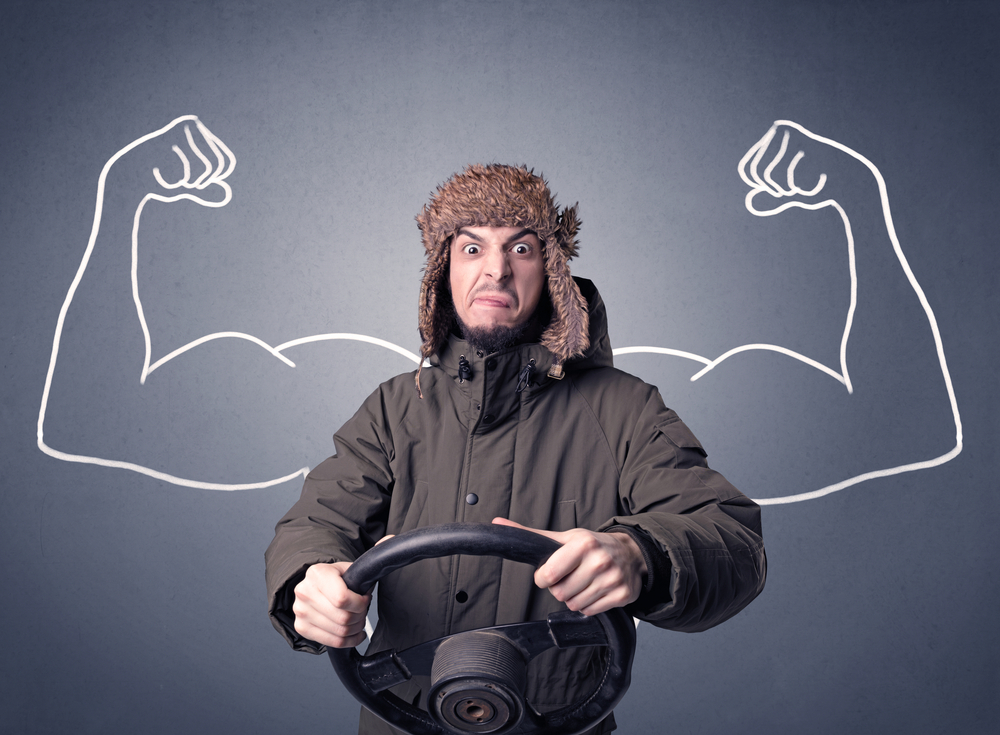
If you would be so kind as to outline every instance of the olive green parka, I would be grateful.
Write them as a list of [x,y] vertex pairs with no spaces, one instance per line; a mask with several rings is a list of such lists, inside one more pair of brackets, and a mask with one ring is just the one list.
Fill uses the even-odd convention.
[[[656,388],[614,368],[603,301],[590,281],[575,279],[588,304],[590,344],[584,356],[567,362],[562,380],[547,377],[553,354],[539,344],[523,344],[493,355],[481,355],[462,340],[452,335],[421,372],[419,394],[411,372],[383,383],[335,436],[336,453],[309,473],[300,499],[280,521],[265,560],[271,622],[295,649],[319,653],[324,649],[294,631],[293,588],[311,564],[353,560],[386,535],[451,522],[489,523],[497,515],[527,526],[559,531],[579,527],[596,530],[628,525],[648,535],[670,560],[670,572],[655,580],[657,604],[642,606],[642,598],[627,611],[654,626],[681,631],[702,631],[724,621],[745,607],[763,588],[766,565],[758,507],[706,464],[706,452],[675,412],[665,407]],[[563,605],[534,585],[530,566],[491,557],[462,556],[423,560],[394,572],[378,583],[378,625],[369,651],[398,649],[464,630],[542,618]],[[595,667],[590,649],[550,650],[530,666],[526,699],[542,711],[572,703],[591,685]],[[417,695],[418,681],[396,692],[410,700]],[[472,373],[459,371],[464,359]]]

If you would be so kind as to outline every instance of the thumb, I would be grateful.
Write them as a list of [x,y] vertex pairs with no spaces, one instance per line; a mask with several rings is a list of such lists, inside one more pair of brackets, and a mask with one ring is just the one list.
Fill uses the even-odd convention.
[[516,528],[538,534],[557,541],[560,541],[562,533],[554,532],[524,526],[511,520],[500,517],[497,517],[492,520],[492,524]]
[[831,205],[831,200],[811,201],[802,198],[810,196],[810,192],[797,191],[792,194],[777,195],[765,189],[757,188],[748,192],[745,198],[746,209],[753,215],[761,217],[773,216],[792,208],[799,208],[809,210],[820,209]]

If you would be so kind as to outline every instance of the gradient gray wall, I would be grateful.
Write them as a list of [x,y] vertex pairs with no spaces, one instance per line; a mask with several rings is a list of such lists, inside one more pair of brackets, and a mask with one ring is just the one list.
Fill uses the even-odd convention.
[[[121,149],[183,115],[196,115],[236,157],[227,207],[153,201],[143,210],[136,267],[153,361],[205,334],[237,330],[271,345],[329,332],[364,334],[417,350],[415,308],[423,253],[413,218],[436,184],[471,161],[524,163],[545,174],[563,205],[580,201],[582,254],[573,271],[596,281],[608,305],[613,345],[669,348],[673,354],[621,354],[616,364],[658,386],[708,447],[711,462],[753,498],[786,499],[929,459],[938,466],[855,482],[844,489],[763,509],[770,570],[766,591],[744,613],[711,632],[687,636],[641,626],[633,686],[616,713],[625,733],[929,733],[990,731],[1000,686],[996,620],[997,413],[998,5],[984,2],[313,2],[7,2],[0,23],[0,231],[2,334],[0,510],[5,642],[0,671],[0,730],[15,733],[353,732],[358,712],[324,659],[292,653],[271,629],[265,611],[262,555],[277,519],[299,494],[300,478],[253,491],[203,489],[66,456],[112,460],[209,484],[252,484],[314,465],[333,450],[329,438],[379,381],[414,367],[405,357],[378,346],[340,339],[286,349],[294,370],[249,341],[215,340],[164,365],[139,384],[145,350],[130,280],[132,218],[143,194],[158,191],[153,166],[170,182],[183,174],[170,145],[186,146],[181,126],[128,152],[109,169],[94,250],[70,303],[67,297],[91,237],[101,169]],[[738,163],[777,119],[793,121],[825,142],[791,129],[803,189],[827,173],[825,190],[848,214],[856,244],[852,259],[842,221],[833,207],[756,218],[746,210]],[[692,383],[702,364],[677,353],[713,358],[746,344],[777,344],[839,372],[847,314],[854,316],[845,358],[853,388],[801,361],[765,349],[740,353]],[[900,253],[894,251],[873,169],[883,176]],[[47,397],[43,454],[36,439],[42,395]],[[944,462],[956,445],[956,406],[965,436],[961,454]],[[66,304],[56,363],[52,339]],[[790,151],[771,177],[783,185]]]

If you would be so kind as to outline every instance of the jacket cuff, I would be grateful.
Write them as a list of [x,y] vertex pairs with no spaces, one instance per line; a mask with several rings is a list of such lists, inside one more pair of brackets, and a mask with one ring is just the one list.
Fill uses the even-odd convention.
[[269,617],[273,626],[285,639],[294,650],[320,654],[326,651],[326,647],[302,636],[294,629],[295,618],[293,607],[295,597],[294,588],[305,576],[308,567],[316,563],[333,563],[333,561],[325,561],[321,560],[302,564],[275,592],[271,598],[269,608]]
[[606,532],[623,533],[631,537],[638,547],[646,565],[647,573],[645,582],[637,600],[625,608],[632,614],[638,614],[644,610],[649,610],[670,601],[671,570],[672,566],[668,555],[662,551],[660,547],[649,534],[634,526],[620,525],[613,525],[603,530]]

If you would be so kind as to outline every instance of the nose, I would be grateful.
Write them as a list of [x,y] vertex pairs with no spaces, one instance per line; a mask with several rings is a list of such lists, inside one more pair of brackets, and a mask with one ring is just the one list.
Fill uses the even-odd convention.
[[511,274],[508,252],[500,248],[491,248],[487,255],[484,270],[485,274],[498,282],[503,280]]

